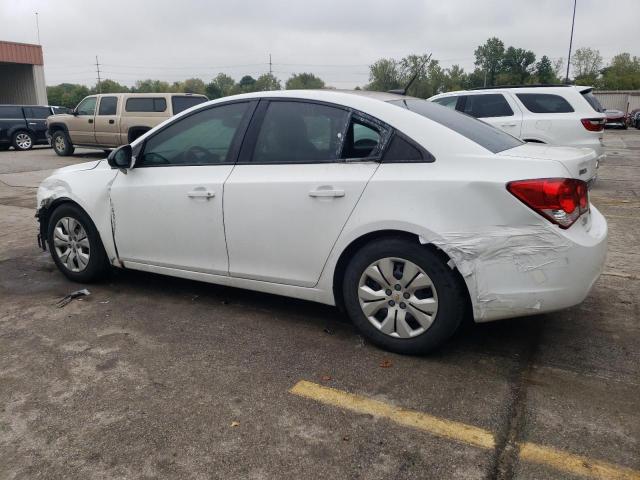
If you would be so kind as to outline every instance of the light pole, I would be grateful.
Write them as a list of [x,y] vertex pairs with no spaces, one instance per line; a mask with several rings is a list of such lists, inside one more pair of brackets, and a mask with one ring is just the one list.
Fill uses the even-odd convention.
[[573,14],[571,32],[569,48],[567,63],[567,68],[566,72],[565,83],[568,84],[569,82],[569,72],[571,55],[573,36],[575,20],[576,7],[577,1],[578,0],[574,0],[574,3]]

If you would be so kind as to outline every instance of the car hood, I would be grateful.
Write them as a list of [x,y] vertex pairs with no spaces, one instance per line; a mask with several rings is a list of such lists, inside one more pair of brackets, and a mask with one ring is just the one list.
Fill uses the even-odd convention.
[[85,162],[68,166],[58,169],[53,172],[54,175],[74,172],[86,170],[91,170],[97,167],[100,163],[105,160],[93,160],[95,161]]
[[597,174],[597,154],[592,148],[582,148],[555,146],[528,143],[502,152],[497,155],[508,157],[513,157],[528,158],[545,161],[555,161],[563,164],[571,174],[573,178],[589,181]]

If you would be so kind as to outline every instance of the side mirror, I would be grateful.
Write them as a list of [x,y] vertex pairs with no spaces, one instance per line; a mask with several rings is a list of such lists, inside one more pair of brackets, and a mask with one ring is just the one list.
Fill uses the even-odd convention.
[[129,169],[133,167],[133,162],[132,147],[129,145],[124,145],[111,152],[108,156],[107,159],[110,166],[116,168],[123,170]]
[[75,116],[78,116],[79,114],[77,108],[74,108],[70,113]]

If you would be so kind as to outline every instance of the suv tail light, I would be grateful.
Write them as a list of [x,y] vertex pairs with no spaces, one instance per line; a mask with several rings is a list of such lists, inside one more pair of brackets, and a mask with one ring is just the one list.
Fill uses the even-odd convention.
[[587,130],[596,132],[603,131],[607,119],[601,118],[585,118],[580,121]]
[[568,228],[584,213],[589,211],[588,189],[586,182],[577,179],[559,178],[548,178],[517,181],[511,182],[507,184],[508,191],[529,207],[549,220],[564,229]]

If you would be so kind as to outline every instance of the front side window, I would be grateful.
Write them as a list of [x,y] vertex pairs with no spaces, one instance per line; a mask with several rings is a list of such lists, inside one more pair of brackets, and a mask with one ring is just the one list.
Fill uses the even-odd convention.
[[96,97],[88,97],[83,100],[80,103],[77,107],[77,111],[78,115],[89,115],[93,116],[95,112],[96,102]]
[[166,111],[167,106],[166,99],[161,97],[156,98],[150,97],[146,97],[142,98],[128,98],[125,105],[126,112],[162,112]]
[[268,105],[256,143],[252,159],[253,163],[299,163],[332,162],[339,158],[342,142],[342,138],[348,117],[348,112],[341,109],[313,103],[274,101]]
[[440,98],[433,100],[434,102],[439,104],[448,108],[455,109],[457,103],[458,97],[456,96],[451,96],[453,97],[448,97]]
[[236,134],[243,117],[247,111],[249,103],[244,102],[218,106],[197,112],[180,119],[168,126],[146,141],[139,166],[194,165],[204,165],[229,163],[235,161],[229,154]]
[[102,97],[99,106],[98,115],[116,115],[117,109],[118,97],[112,96],[107,97]]
[[47,107],[39,107],[27,107],[23,110],[25,110],[25,116],[29,119],[45,119],[51,115],[50,109]]
[[465,95],[460,111],[477,118],[503,117],[508,116],[513,116],[513,111],[502,94],[479,94],[477,95]]
[[518,98],[529,111],[533,113],[567,113],[574,112],[574,110],[568,102],[562,97],[558,95],[550,94],[527,93],[515,94]]

